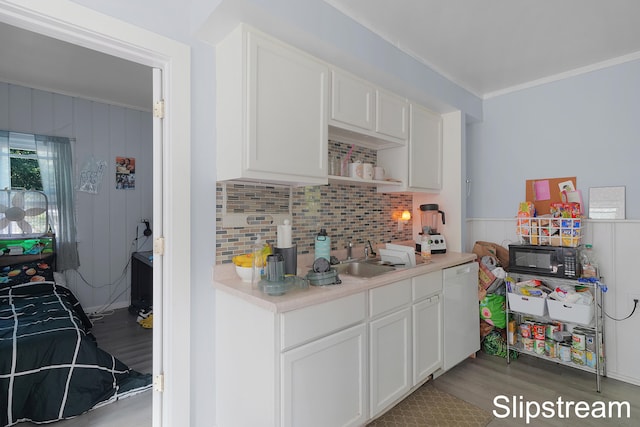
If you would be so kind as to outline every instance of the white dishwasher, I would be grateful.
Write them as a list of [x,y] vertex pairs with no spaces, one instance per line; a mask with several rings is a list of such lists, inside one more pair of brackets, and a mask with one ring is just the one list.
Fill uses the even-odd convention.
[[469,356],[480,350],[479,315],[479,308],[477,287],[479,266],[476,261],[443,270],[443,295],[444,329],[443,372],[449,370]]

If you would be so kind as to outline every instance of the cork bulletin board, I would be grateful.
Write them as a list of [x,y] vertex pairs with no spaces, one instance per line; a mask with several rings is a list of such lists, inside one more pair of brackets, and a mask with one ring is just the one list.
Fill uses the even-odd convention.
[[576,190],[577,186],[576,177],[566,177],[562,178],[549,178],[530,180],[526,180],[526,201],[530,201],[534,203],[538,216],[550,213],[550,207],[551,203],[558,203],[562,202],[562,188],[567,189]]

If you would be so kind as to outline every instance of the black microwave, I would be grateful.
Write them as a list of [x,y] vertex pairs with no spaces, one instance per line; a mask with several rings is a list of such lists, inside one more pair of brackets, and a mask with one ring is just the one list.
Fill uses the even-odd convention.
[[540,246],[521,244],[511,244],[509,247],[509,272],[521,273],[524,274],[549,276],[559,278],[576,279],[581,277],[582,271],[581,265],[579,261],[579,249],[575,247]]

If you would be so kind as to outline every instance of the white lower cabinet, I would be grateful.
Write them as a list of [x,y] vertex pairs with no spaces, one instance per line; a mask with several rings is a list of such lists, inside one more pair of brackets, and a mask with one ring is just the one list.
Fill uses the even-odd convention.
[[432,272],[369,290],[369,315],[370,417],[375,418],[405,396],[416,386],[427,380],[430,375],[443,366],[443,321],[441,296],[443,283],[442,271]]
[[380,413],[405,394],[411,387],[411,309],[409,307],[372,321],[369,326],[370,346],[370,387],[371,401],[370,414],[372,418]]
[[367,360],[366,291],[283,313],[277,313],[224,291],[216,293],[215,303],[216,369],[216,426],[221,427],[340,426],[362,426],[367,420]]
[[282,426],[324,427],[329,426],[360,426],[366,421],[365,404],[365,394],[366,340],[366,326],[361,324],[283,353],[282,358]]
[[442,303],[440,295],[435,295],[412,306],[413,312],[413,385],[417,385],[438,369],[442,367]]
[[412,278],[413,311],[412,315],[413,323],[413,386],[417,385],[425,380],[433,373],[443,366],[443,303],[442,299],[443,281],[443,275],[441,271],[435,271]]
[[365,292],[279,314],[281,337],[280,344],[281,354],[280,409],[282,426],[360,426],[367,420],[366,401],[366,366],[367,361],[366,332],[366,301]]
[[379,416],[413,391],[443,366],[443,272],[438,270],[325,302],[281,313],[277,313],[226,292],[217,292],[215,309],[216,359],[216,425],[220,427],[266,427],[361,426]]

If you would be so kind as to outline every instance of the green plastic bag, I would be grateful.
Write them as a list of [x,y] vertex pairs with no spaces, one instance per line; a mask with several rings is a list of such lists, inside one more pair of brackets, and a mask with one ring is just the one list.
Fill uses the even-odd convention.
[[487,294],[484,299],[480,303],[480,318],[497,328],[506,328],[506,315],[505,311],[506,307],[506,299],[504,295],[491,294]]
[[[506,341],[501,332],[493,330],[486,336],[482,343],[482,348],[485,353],[501,357],[506,358],[507,352],[507,348]],[[509,350],[509,359],[517,359],[518,355],[517,351],[513,350]]]

